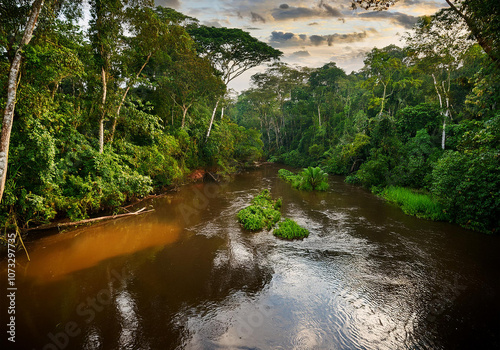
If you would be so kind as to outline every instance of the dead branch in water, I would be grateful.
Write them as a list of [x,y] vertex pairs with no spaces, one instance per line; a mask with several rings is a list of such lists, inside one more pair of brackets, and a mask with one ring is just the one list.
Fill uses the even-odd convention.
[[54,228],[58,228],[72,226],[77,226],[81,225],[100,221],[116,219],[129,216],[134,216],[136,215],[149,213],[154,211],[155,209],[146,210],[146,207],[145,207],[135,212],[125,213],[116,215],[104,216],[96,218],[87,219],[79,221],[73,222],[54,223],[52,224],[44,225],[29,229],[26,229],[25,232],[39,230],[44,230]]
[[207,171],[206,174],[208,174],[215,182],[219,182],[219,181],[211,172]]

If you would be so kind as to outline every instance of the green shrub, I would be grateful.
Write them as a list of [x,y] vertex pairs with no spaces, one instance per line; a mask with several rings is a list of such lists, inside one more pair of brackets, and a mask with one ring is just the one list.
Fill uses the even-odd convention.
[[462,152],[454,151],[447,151],[439,160],[432,173],[432,193],[439,197],[451,220],[467,228],[487,233],[500,232],[500,163],[498,150],[480,149]]
[[381,155],[362,164],[359,170],[355,173],[356,182],[362,185],[367,188],[371,188],[375,186],[386,186],[390,176],[389,161],[386,156]]
[[438,106],[426,103],[422,103],[415,106],[408,106],[399,110],[396,115],[395,120],[395,124],[398,135],[401,137],[404,142],[416,136],[418,131],[424,129],[430,134],[436,133],[439,129],[442,121],[442,117]]
[[367,157],[370,143],[370,137],[361,133],[357,133],[352,141],[344,144],[340,143],[326,153],[327,157],[325,164],[325,170],[329,173],[341,175],[346,175],[353,171],[355,171],[363,161]]
[[243,226],[247,230],[257,231],[267,227],[267,229],[271,229],[274,224],[280,220],[281,216],[280,210],[282,203],[281,199],[273,200],[268,190],[265,190],[251,200],[251,205],[239,211],[237,215],[239,221]]
[[279,176],[286,181],[291,183],[292,187],[303,190],[310,191],[316,190],[317,191],[326,191],[329,187],[327,180],[327,174],[318,167],[314,168],[310,167],[305,169],[299,174],[295,174],[292,172],[285,169],[280,169],[278,172]]
[[309,190],[326,191],[329,186],[327,182],[327,178],[328,176],[322,169],[318,167],[314,168],[312,167],[308,167],[302,171],[300,175],[302,179],[299,189]]
[[297,177],[297,175],[290,171],[285,169],[280,169],[278,172],[279,177],[285,180],[290,182]]
[[309,160],[307,155],[302,154],[297,150],[293,150],[289,152],[282,154],[280,158],[283,163],[290,166],[295,167],[299,167],[306,166],[309,164],[310,160]]
[[437,201],[432,198],[427,194],[417,193],[409,189],[400,187],[391,186],[384,189],[381,193],[382,197],[389,201],[394,203],[401,207],[405,214],[427,219],[438,221],[446,220],[446,217],[443,206]]
[[278,228],[274,228],[273,234],[278,237],[291,240],[296,239],[301,239],[309,236],[309,231],[306,229],[300,226],[293,220],[287,218],[283,221],[278,223]]

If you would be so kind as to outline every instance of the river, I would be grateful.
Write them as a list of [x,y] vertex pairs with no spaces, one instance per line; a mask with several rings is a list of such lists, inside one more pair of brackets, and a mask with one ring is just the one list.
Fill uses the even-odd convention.
[[[42,237],[27,242],[31,263],[18,251],[16,273],[16,348],[23,349],[388,349],[500,349],[500,238],[468,231],[454,225],[428,221],[404,215],[401,210],[358,187],[345,184],[342,177],[330,177],[330,190],[325,193],[309,193],[296,190],[277,177],[278,166],[270,165],[237,175],[233,181],[221,184],[201,183],[184,186],[180,191],[139,203],[155,207],[154,212]],[[236,221],[236,212],[247,205],[252,197],[265,188],[283,199],[282,213],[310,230],[309,238],[293,242],[277,239],[270,232],[246,233]],[[2,264],[2,280],[6,282],[5,264]],[[4,311],[4,325],[8,322]]]

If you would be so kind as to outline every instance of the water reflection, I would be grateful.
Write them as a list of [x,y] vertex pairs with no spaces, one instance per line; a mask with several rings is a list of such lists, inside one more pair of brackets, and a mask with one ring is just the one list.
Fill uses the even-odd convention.
[[[347,185],[339,178],[331,177],[331,190],[323,194],[306,193],[295,190],[277,177],[277,167],[271,166],[239,175],[233,182],[220,186],[203,200],[204,184],[186,186],[174,195],[151,200],[157,211],[150,215],[82,229],[41,239],[30,244],[31,263],[22,262],[26,270],[19,269],[18,301],[23,311],[18,317],[21,348],[43,348],[49,333],[57,334],[67,322],[75,321],[82,330],[81,335],[71,339],[69,349],[384,349],[496,348],[500,341],[500,280],[498,274],[500,243],[499,239],[469,232],[452,225],[429,222],[406,216],[399,209],[385,203],[362,189]],[[290,242],[277,239],[269,232],[250,233],[243,230],[234,216],[263,188],[269,188],[274,195],[283,197],[283,215],[294,219],[311,231],[310,237],[302,241]],[[75,312],[78,305],[98,295],[102,289],[109,290],[110,302],[88,323]],[[123,284],[114,279],[113,271],[125,271]],[[187,219],[181,214],[187,205],[195,209]]]
[[31,256],[31,262],[20,259],[27,277],[35,279],[41,283],[57,280],[71,273],[92,267],[107,259],[131,254],[148,248],[170,244],[178,240],[181,228],[172,224],[163,223],[158,221],[151,221],[145,218],[138,220],[121,220],[117,222],[94,226],[86,228],[81,228],[75,231],[49,236],[36,241],[29,245]]

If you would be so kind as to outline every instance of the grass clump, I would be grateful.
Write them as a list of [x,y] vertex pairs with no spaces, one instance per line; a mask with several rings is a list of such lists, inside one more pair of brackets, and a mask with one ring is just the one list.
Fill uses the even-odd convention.
[[442,205],[428,195],[420,193],[416,193],[409,189],[401,187],[390,186],[384,189],[381,193],[382,197],[388,201],[396,204],[402,209],[405,214],[416,216],[420,218],[428,219],[436,221],[442,221],[447,219]]
[[269,230],[280,220],[281,216],[280,210],[282,203],[281,198],[273,200],[268,190],[263,190],[261,193],[252,199],[251,205],[239,211],[237,215],[239,221],[245,229],[255,231],[262,230],[265,226]]
[[311,191],[326,191],[329,187],[327,180],[328,176],[321,168],[317,167],[308,167],[298,174],[294,174],[294,173],[285,169],[280,169],[278,172],[279,176],[286,181],[292,184],[292,187],[302,190]]
[[286,169],[280,169],[278,172],[279,177],[285,180],[285,181],[292,182],[296,177],[297,179],[298,175]]
[[309,231],[302,227],[292,220],[287,218],[283,221],[278,223],[278,228],[274,228],[273,234],[278,237],[291,240],[296,239],[301,239],[309,236]]

